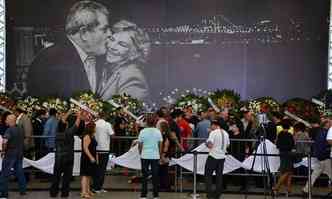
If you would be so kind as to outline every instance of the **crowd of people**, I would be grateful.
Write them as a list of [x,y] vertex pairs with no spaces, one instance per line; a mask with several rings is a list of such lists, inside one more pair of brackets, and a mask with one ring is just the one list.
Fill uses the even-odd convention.
[[[181,109],[162,107],[154,113],[146,113],[143,123],[136,123],[135,128],[131,128],[139,139],[135,142],[138,146],[141,159],[142,173],[142,187],[141,198],[147,198],[147,185],[151,176],[153,187],[153,198],[159,198],[159,191],[171,191],[176,173],[173,167],[169,167],[170,159],[190,150],[204,142],[209,151],[205,167],[205,176],[206,190],[208,198],[218,198],[229,183],[241,186],[240,189],[246,189],[248,179],[235,176],[231,180],[222,174],[227,152],[241,161],[254,152],[257,147],[256,141],[263,137],[275,143],[280,152],[280,176],[272,189],[274,193],[278,192],[284,183],[288,192],[292,192],[292,176],[294,172],[294,163],[299,162],[310,153],[319,160],[311,175],[311,186],[308,181],[302,190],[305,194],[323,172],[330,174],[331,170],[330,147],[332,140],[332,119],[328,117],[323,117],[310,121],[311,127],[307,127],[302,123],[294,121],[278,112],[267,113],[269,119],[261,123],[251,111],[243,110],[240,118],[230,114],[229,110],[223,109],[218,113],[212,108],[195,114],[191,105]],[[23,156],[33,159],[38,159],[51,152],[55,153],[54,173],[50,178],[50,197],[57,197],[60,191],[62,197],[68,197],[73,173],[74,155],[74,136],[79,136],[81,140],[81,162],[80,166],[81,186],[81,198],[90,198],[99,193],[106,192],[103,188],[105,174],[110,153],[124,154],[131,143],[119,141],[116,136],[124,136],[129,129],[126,112],[119,109],[112,123],[105,120],[105,116],[102,112],[97,116],[93,116],[89,112],[82,110],[75,112],[59,112],[55,109],[36,111],[31,118],[24,110],[18,108],[12,113],[4,112],[1,119],[0,130],[2,137],[2,170],[0,176],[0,188],[1,196],[8,197],[8,179],[13,168],[19,184],[19,190],[22,195],[26,194],[26,187],[31,174],[22,169]],[[213,173],[216,172],[216,189],[212,191]],[[120,146],[116,151],[113,146]],[[59,184],[62,180],[61,189]],[[234,142],[229,141],[236,138]]]

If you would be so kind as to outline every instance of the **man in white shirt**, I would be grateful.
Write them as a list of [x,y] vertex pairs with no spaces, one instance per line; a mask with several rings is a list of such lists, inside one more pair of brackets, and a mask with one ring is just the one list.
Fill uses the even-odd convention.
[[97,193],[106,192],[104,189],[102,189],[104,182],[104,178],[107,167],[108,161],[109,161],[110,141],[111,136],[115,134],[112,128],[111,124],[103,119],[103,116],[99,116],[101,117],[95,122],[96,126],[96,130],[95,137],[98,144],[97,146],[98,160],[98,168],[93,177],[93,183],[92,187],[93,191]]
[[[211,131],[207,140],[206,144],[209,149],[209,154],[206,163],[205,168],[206,190],[208,199],[219,199],[222,193],[223,188],[222,183],[222,178],[227,147],[228,147],[230,143],[228,134],[225,130],[221,129],[218,121],[215,120],[211,122]],[[212,179],[214,171],[216,174],[216,189],[214,192],[212,189]]]

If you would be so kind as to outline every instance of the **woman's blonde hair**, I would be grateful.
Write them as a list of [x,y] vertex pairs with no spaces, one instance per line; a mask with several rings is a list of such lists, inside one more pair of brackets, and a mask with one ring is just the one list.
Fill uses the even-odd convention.
[[115,33],[124,32],[129,32],[130,36],[131,39],[134,46],[133,50],[130,51],[129,58],[131,60],[137,60],[143,63],[146,63],[151,50],[151,43],[148,34],[145,32],[135,24],[131,22],[125,20],[121,20],[113,25],[111,30]]

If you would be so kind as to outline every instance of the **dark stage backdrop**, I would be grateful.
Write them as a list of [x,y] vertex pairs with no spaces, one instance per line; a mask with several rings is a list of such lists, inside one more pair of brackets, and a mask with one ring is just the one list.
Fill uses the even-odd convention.
[[[329,0],[313,1],[309,0],[137,0],[99,0],[110,9],[111,17],[111,24],[124,19],[135,23],[149,34],[152,46],[149,58],[143,69],[150,88],[150,93],[153,100],[158,100],[160,92],[169,92],[175,88],[228,89],[234,89],[244,98],[251,98],[263,96],[272,96],[279,100],[283,100],[294,97],[310,97],[327,87],[328,20],[329,6]],[[34,58],[43,47],[47,45],[46,40],[56,43],[64,28],[64,20],[68,10],[75,0],[9,0],[7,4],[8,56],[7,90],[21,94],[26,94],[25,86],[28,76],[29,68]]]

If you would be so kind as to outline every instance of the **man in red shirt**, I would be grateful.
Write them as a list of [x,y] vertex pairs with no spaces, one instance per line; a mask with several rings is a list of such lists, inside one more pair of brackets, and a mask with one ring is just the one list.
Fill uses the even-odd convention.
[[181,134],[180,132],[182,147],[183,147],[185,151],[189,149],[189,145],[187,140],[185,139],[192,136],[192,130],[189,124],[184,118],[184,113],[182,113],[180,117],[178,117],[177,121],[176,121],[181,131]]

